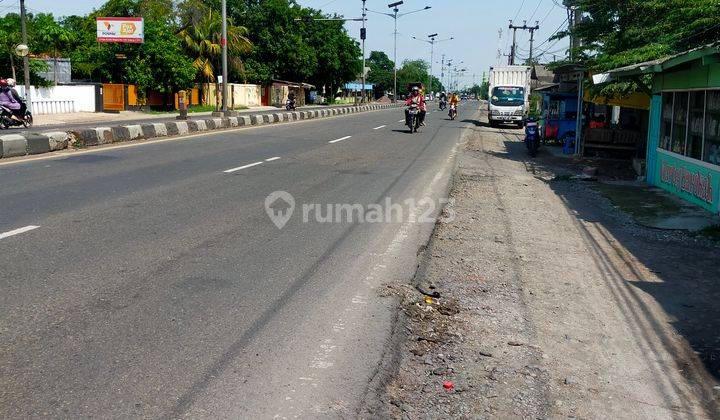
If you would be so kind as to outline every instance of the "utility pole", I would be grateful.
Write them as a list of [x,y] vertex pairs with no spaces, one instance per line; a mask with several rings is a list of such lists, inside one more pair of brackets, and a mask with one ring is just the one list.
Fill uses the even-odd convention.
[[529,63],[532,67],[533,63],[533,54],[534,36],[534,32],[540,28],[538,23],[540,22],[536,21],[536,25],[533,27],[529,27],[528,29],[530,33],[530,40],[529,59]]
[[[27,104],[28,110],[32,111],[31,96],[29,58],[28,54],[25,54],[23,58],[24,73],[25,89],[25,99]],[[22,43],[27,46],[28,44],[26,22],[26,17],[25,0],[20,0],[21,28]]]
[[221,111],[226,115],[228,111],[227,106],[227,95],[228,91],[227,86],[228,81],[227,50],[227,9],[226,0],[222,0],[221,12],[222,14],[222,37],[221,39],[222,53],[222,106]]
[[[582,21],[582,9],[578,6],[574,6],[572,0],[564,0],[564,4],[567,9],[568,19],[568,26],[571,31]],[[571,61],[574,61],[576,57],[576,49],[581,46],[581,41],[577,35],[573,34],[570,38],[570,48],[569,57]]]
[[509,54],[509,59],[508,64],[510,65],[514,65],[515,63],[516,51],[516,33],[519,28],[513,25],[512,20],[510,20],[509,28],[513,30],[513,37],[510,55]]
[[362,53],[363,57],[362,62],[362,96],[361,103],[365,101],[365,96],[366,76],[365,72],[366,66],[365,41],[366,37],[366,0],[362,0],[362,26],[361,31]]
[[527,27],[527,21],[524,21],[522,26],[517,26],[513,25],[512,19],[508,28],[513,30],[513,41],[510,54],[509,61],[509,65],[515,65],[515,61],[517,54],[516,34],[517,30],[526,30],[530,32],[531,41],[530,48],[530,60],[532,60],[533,47],[534,35],[534,31],[539,30],[538,21],[534,27]]

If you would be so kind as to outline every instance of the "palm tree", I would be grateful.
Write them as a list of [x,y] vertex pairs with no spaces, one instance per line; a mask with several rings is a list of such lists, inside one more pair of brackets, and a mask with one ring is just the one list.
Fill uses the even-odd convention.
[[[195,57],[193,64],[202,78],[209,81],[215,81],[216,69],[219,65],[222,49],[221,41],[222,37],[222,19],[220,14],[204,6],[202,13],[194,16],[190,15],[188,21],[179,34],[186,47]],[[229,65],[237,71],[244,75],[244,66],[239,54],[251,52],[252,42],[247,38],[248,30],[242,26],[235,26],[229,23],[227,29],[227,43],[229,55]]]

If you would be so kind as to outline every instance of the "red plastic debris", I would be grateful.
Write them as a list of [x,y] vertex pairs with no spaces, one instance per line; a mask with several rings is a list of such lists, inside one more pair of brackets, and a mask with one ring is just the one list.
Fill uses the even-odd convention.
[[447,390],[452,390],[454,387],[454,385],[452,381],[444,381],[443,383],[443,387]]

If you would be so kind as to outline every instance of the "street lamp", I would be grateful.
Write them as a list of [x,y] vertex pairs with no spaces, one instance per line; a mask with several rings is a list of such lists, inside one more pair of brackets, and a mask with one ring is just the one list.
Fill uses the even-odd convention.
[[428,78],[428,87],[425,92],[431,92],[432,86],[432,74],[434,54],[434,44],[437,43],[453,40],[455,37],[446,38],[448,39],[436,40],[436,39],[439,34],[437,33],[432,34],[428,35],[429,40],[421,39],[414,36],[412,38],[420,41],[428,43],[431,45],[431,49],[430,66]]
[[431,6],[425,6],[424,8],[403,13],[399,14],[399,6],[405,3],[403,1],[397,1],[397,2],[389,4],[388,5],[389,8],[393,9],[393,13],[378,12],[368,9],[369,12],[385,15],[390,17],[394,19],[394,79],[393,102],[397,102],[397,37],[398,33],[397,28],[397,19],[404,16],[415,13],[431,9]]

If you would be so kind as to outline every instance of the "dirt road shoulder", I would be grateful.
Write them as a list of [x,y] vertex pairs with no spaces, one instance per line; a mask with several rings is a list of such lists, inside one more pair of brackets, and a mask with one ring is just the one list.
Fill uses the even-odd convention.
[[719,410],[720,335],[718,248],[680,236],[664,235],[626,223],[598,194],[576,182],[552,181],[552,174],[540,174],[529,165],[517,130],[497,131],[479,122],[460,157],[451,196],[456,202],[445,211],[455,219],[438,224],[416,277],[416,287],[388,285],[403,298],[397,370],[383,397],[390,415],[397,418],[499,417],[718,418]]

